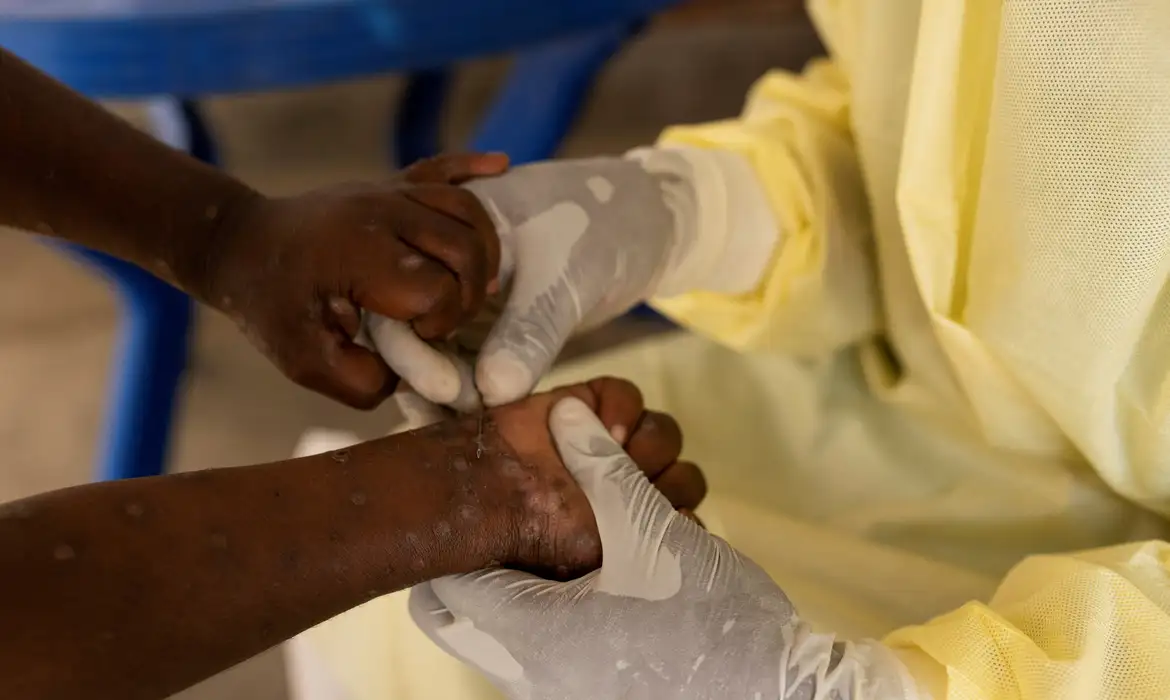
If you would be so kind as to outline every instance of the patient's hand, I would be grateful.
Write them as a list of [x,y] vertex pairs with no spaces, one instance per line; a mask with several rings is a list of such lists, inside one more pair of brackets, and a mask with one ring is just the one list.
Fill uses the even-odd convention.
[[[496,562],[552,578],[564,579],[578,576],[597,568],[601,561],[600,541],[593,513],[582,490],[564,467],[550,434],[548,422],[551,409],[559,399],[574,395],[592,408],[640,467],[677,509],[695,509],[707,492],[704,477],[695,464],[678,461],[683,439],[678,425],[670,416],[645,410],[639,389],[625,380],[602,378],[581,384],[561,388],[489,410],[483,418],[482,457],[471,461],[471,469],[483,469],[491,500],[507,509],[507,525],[485,536],[506,539],[502,542],[484,543]],[[478,417],[460,417],[458,433],[473,440],[478,431]],[[432,427],[451,436],[451,422]]]

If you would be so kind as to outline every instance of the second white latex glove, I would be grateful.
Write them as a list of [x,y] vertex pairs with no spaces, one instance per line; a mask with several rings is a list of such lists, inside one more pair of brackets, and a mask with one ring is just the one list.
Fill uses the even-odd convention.
[[788,598],[757,565],[671,508],[582,402],[567,398],[554,408],[549,422],[563,461],[584,490],[595,513],[603,549],[602,569],[571,583],[553,582],[515,571],[499,569],[440,579],[412,590],[411,614],[422,630],[443,649],[484,672],[512,700],[592,700],[596,698],[811,700],[911,699],[921,697],[905,666],[880,642],[838,642],[833,635],[814,633],[799,617]]

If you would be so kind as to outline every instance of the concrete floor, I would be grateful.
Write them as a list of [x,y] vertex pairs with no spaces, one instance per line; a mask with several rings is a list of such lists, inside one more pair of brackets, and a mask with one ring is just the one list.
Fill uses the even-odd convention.
[[[0,231],[0,448],[0,502],[88,480],[99,434],[118,315],[114,297],[102,281],[58,254],[15,232]],[[608,68],[566,150],[567,154],[611,153],[652,140],[662,125],[724,117],[737,113],[749,83],[770,66],[798,66],[816,49],[810,28],[802,24],[758,23],[751,25],[677,26],[654,32],[634,44]],[[290,192],[339,180],[374,177],[384,172],[386,121],[402,83],[394,78],[380,78],[310,90],[210,100],[208,107],[229,168],[265,192]],[[373,437],[388,421],[385,413],[362,414],[340,407],[284,381],[222,318],[206,312],[200,318],[174,445],[173,468],[183,470],[286,458],[297,438],[309,426],[343,427]],[[280,655],[272,650],[177,697],[187,700],[281,700],[286,696]],[[456,89],[446,129],[455,143],[467,131],[498,81],[505,63],[490,61],[467,66]],[[135,105],[113,107],[136,123],[143,119]]]

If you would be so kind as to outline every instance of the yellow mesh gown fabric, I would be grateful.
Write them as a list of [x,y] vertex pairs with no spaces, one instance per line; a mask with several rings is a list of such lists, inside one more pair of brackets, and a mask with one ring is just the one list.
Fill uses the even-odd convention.
[[[910,414],[968,433],[1006,454],[1064,463],[1069,475],[1088,484],[1090,467],[1113,491],[1162,515],[1170,513],[1170,343],[1170,59],[1170,4],[1157,0],[827,1],[811,3],[834,64],[814,67],[803,76],[769,75],[756,87],[741,122],[674,129],[665,135],[666,142],[739,150],[753,159],[789,238],[777,253],[772,275],[750,299],[695,296],[661,301],[662,309],[722,342],[744,350],[808,345],[787,321],[785,305],[830,300],[803,315],[833,314],[846,290],[833,282],[855,271],[841,269],[842,223],[857,194],[824,174],[854,168],[861,172],[869,200],[873,263],[883,309],[872,326],[857,325],[836,337],[873,334],[858,351],[870,391]],[[1165,544],[1149,543],[1074,555],[1035,557],[1016,567],[986,604],[973,603],[889,637],[937,695],[952,698],[1149,698],[1170,696],[1170,585]],[[847,132],[857,153],[856,164],[847,163],[837,142]],[[987,508],[985,519],[1005,511],[998,504]],[[826,95],[831,84],[840,85],[839,100]],[[1087,523],[1095,509],[1082,503]]]
[[[1166,516],[1170,509],[1167,366],[1170,361],[1170,299],[1164,291],[1170,248],[1170,2],[1159,0],[814,0],[809,6],[831,54],[799,75],[773,73],[757,83],[740,120],[668,130],[664,142],[735,150],[750,158],[785,231],[770,273],[755,294],[734,297],[700,294],[658,301],[659,308],[701,334],[653,340],[561,369],[547,385],[612,373],[638,382],[652,407],[674,413],[687,431],[686,456],[705,467],[713,492],[702,513],[709,526],[769,570],[812,624],[847,636],[883,636],[935,698],[1162,698],[1170,696],[1170,600]],[[474,674],[441,654],[408,622],[403,596],[391,596],[342,616],[305,637],[353,700],[497,697]]]

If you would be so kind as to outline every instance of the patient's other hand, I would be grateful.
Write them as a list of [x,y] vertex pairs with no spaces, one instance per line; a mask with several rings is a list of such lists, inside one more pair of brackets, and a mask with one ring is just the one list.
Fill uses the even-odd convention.
[[549,413],[560,399],[573,395],[585,402],[675,508],[688,512],[698,506],[707,492],[704,478],[697,465],[679,460],[683,437],[677,422],[668,415],[645,410],[640,390],[628,381],[612,378],[598,378],[586,383],[557,389],[488,411],[485,420],[485,449],[501,451],[491,460],[508,486],[516,490],[515,515],[516,535],[503,564],[553,578],[564,579],[578,576],[600,567],[602,553],[596,522],[587,498],[562,463],[549,431]]

